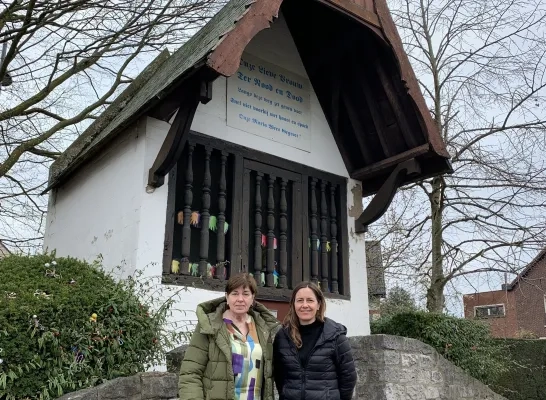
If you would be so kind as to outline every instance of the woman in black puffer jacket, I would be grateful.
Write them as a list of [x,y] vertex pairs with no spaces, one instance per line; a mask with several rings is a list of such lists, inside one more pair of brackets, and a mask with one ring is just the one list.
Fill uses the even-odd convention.
[[284,327],[275,336],[273,359],[274,369],[273,373],[278,392],[281,400],[316,400],[320,399],[337,400],[348,400],[352,398],[357,377],[350,345],[346,336],[347,331],[344,326],[330,319],[324,317],[326,305],[324,296],[321,291],[315,284],[308,282],[302,282],[293,291],[288,314],[284,322]]

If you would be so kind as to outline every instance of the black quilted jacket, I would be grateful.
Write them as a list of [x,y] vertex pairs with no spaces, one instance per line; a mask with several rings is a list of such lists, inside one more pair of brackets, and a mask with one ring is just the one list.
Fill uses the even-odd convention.
[[278,332],[275,338],[273,358],[275,382],[279,393],[280,400],[317,400],[321,399],[336,400],[351,400],[357,378],[351,348],[346,336],[346,327],[326,317],[323,331],[310,355],[307,366],[301,365],[295,345],[290,337],[289,328],[285,327]]

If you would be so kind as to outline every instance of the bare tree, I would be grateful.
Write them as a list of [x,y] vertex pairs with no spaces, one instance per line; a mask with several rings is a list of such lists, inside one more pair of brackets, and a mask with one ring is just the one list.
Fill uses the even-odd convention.
[[523,266],[521,260],[533,255],[546,244],[546,158],[544,154],[546,139],[544,100],[546,93],[546,3],[540,0],[392,0],[391,8],[431,112],[452,156],[454,173],[407,187],[400,191],[391,210],[371,231],[372,235],[383,241],[385,261],[391,274],[411,278],[411,282],[422,283],[426,291],[427,310],[434,312],[443,312],[446,287],[477,273],[514,272]]
[[9,245],[21,247],[34,246],[40,242],[42,222],[46,208],[46,200],[36,195],[44,188],[47,177],[47,167],[93,119],[97,117],[159,51],[166,48],[174,51],[213,13],[222,1],[211,0],[0,0],[0,47],[5,49],[0,64],[0,171],[0,238]]

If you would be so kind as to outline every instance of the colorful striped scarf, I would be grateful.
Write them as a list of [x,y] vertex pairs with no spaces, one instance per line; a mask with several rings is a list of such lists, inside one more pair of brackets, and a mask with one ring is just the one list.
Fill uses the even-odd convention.
[[231,338],[232,360],[235,389],[234,400],[260,400],[263,376],[262,348],[259,342],[255,324],[251,316],[249,315],[246,322],[248,327],[248,334],[246,337],[242,335],[230,319],[223,318]]

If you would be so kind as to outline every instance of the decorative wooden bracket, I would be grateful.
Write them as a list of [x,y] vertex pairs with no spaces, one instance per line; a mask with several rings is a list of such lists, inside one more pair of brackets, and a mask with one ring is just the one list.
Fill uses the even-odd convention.
[[178,111],[152,167],[149,169],[148,187],[157,188],[163,185],[165,175],[175,166],[183,151],[189,136],[189,133],[199,101],[205,104],[212,100],[212,82],[206,81],[202,81],[199,85],[195,85],[181,92],[183,96],[178,108]]
[[421,169],[419,164],[416,159],[412,158],[397,165],[366,208],[355,222],[355,233],[365,233],[369,225],[377,220],[385,213],[392,201],[397,189],[407,176],[409,176],[421,173]]

